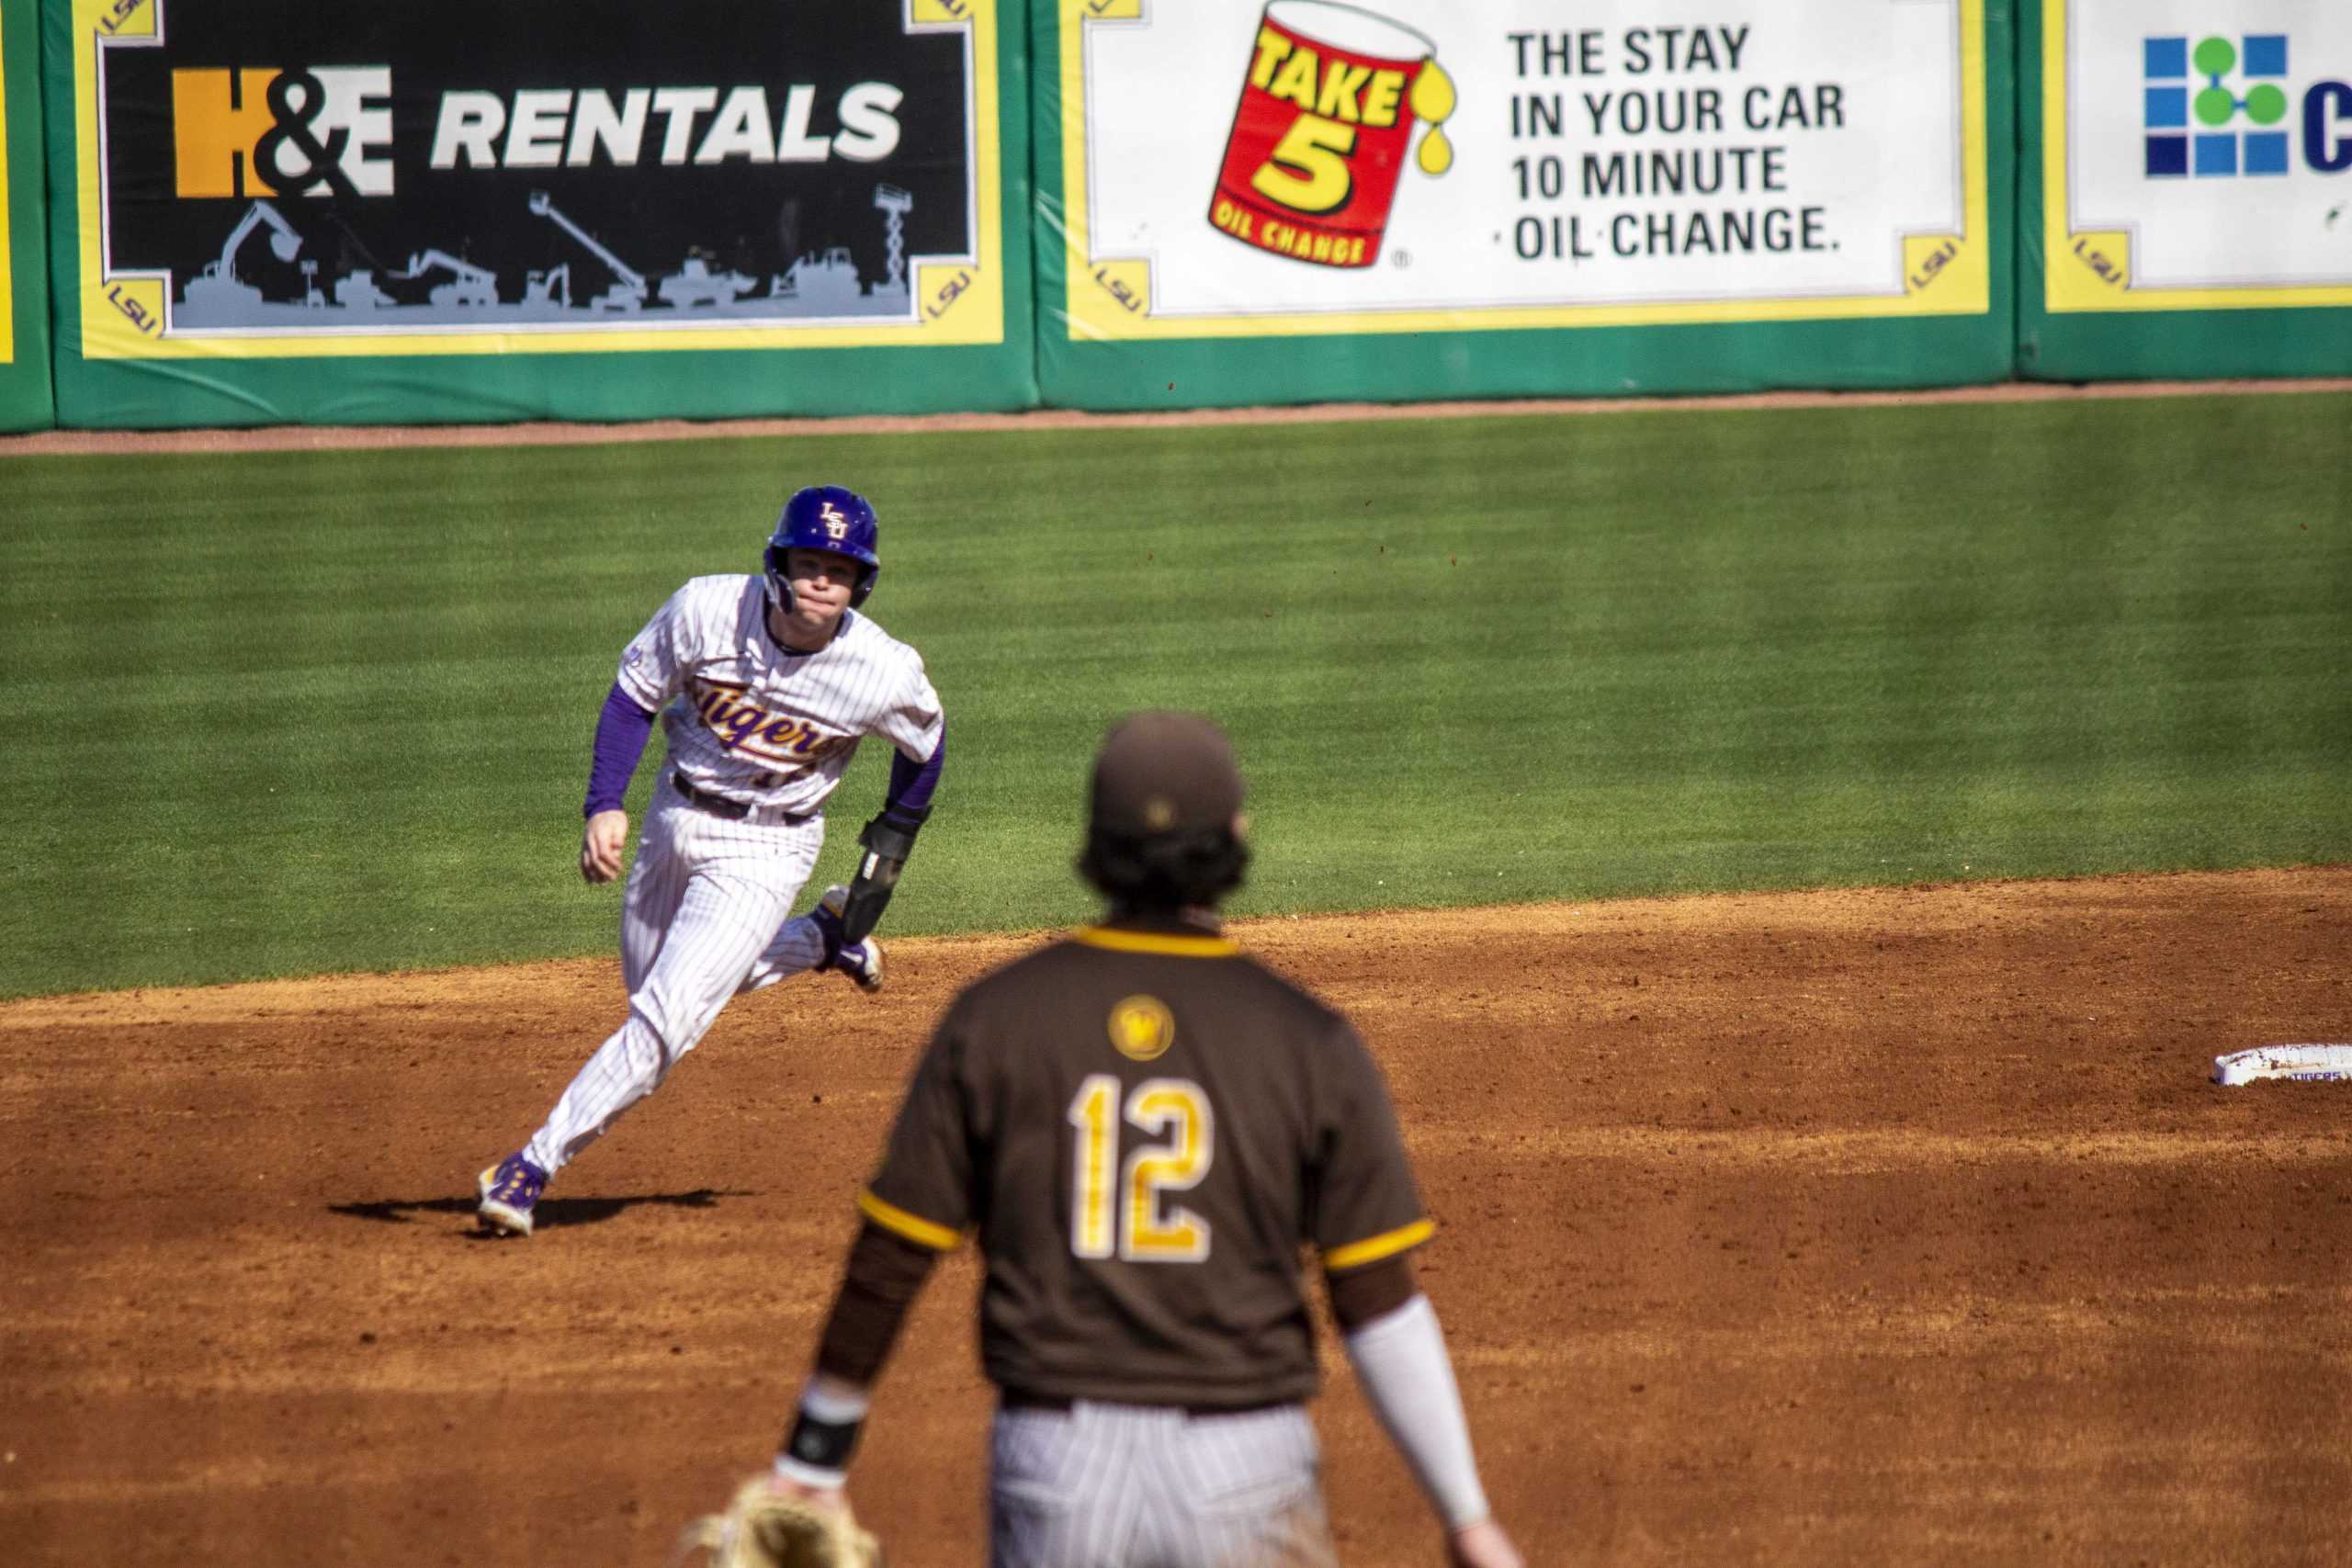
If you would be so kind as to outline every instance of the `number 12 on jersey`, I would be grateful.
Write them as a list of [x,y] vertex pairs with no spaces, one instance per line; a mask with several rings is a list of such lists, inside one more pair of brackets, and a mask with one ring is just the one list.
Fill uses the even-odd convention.
[[[1121,1080],[1110,1074],[1095,1074],[1084,1078],[1066,1117],[1078,1132],[1074,1152],[1071,1247],[1080,1258],[1159,1262],[1198,1262],[1209,1257],[1212,1230],[1207,1221],[1179,1205],[1162,1205],[1162,1194],[1193,1188],[1204,1178],[1214,1159],[1214,1113],[1199,1085],[1178,1077],[1143,1080],[1121,1100]],[[1159,1140],[1133,1148],[1121,1159],[1122,1124],[1131,1124]]]

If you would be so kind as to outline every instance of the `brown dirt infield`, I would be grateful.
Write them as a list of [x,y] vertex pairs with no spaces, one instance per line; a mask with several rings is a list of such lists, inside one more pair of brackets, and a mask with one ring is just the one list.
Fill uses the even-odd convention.
[[[1455,1349],[1490,1491],[1534,1563],[2305,1563],[2342,1560],[2352,1537],[2352,1085],[2212,1086],[2211,1057],[2250,1043],[2352,1039],[2352,867],[1561,906],[1250,923],[1246,943],[1355,1014],[1390,1076],[1439,1231],[1422,1269]],[[1035,938],[899,942],[890,990],[870,1000],[823,976],[741,1000],[670,1083],[559,1183],[536,1239],[500,1244],[471,1234],[472,1172],[525,1134],[617,1011],[611,962],[41,999],[1,1006],[0,1563],[651,1565],[773,1443],[910,1054],[954,987]],[[968,1255],[934,1280],[884,1385],[853,1490],[904,1568],[977,1563],[986,1391],[973,1369]],[[1337,1359],[1317,1413],[1344,1559],[1354,1568],[1441,1561],[1427,1512]]]

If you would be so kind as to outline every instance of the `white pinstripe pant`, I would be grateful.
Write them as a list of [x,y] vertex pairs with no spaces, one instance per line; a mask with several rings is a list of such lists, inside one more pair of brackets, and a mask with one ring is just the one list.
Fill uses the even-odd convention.
[[1012,1407],[996,1414],[991,1448],[991,1568],[1334,1568],[1336,1562],[1318,1481],[1319,1451],[1314,1429],[1302,1404],[1229,1416],[1191,1416],[1172,1408],[1079,1402],[1069,1412]]
[[730,998],[814,966],[822,958],[821,940],[809,919],[786,918],[816,862],[824,836],[821,818],[797,825],[733,821],[695,808],[676,795],[665,773],[652,800],[622,904],[622,976],[628,993],[628,1018],[583,1065],[525,1150],[526,1156],[551,1176],[605,1134],[627,1110],[660,1086],[675,1062],[697,1044]]

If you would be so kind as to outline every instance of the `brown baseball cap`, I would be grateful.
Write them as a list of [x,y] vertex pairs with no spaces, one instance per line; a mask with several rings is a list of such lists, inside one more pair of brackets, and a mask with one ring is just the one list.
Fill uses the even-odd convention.
[[1240,807],[1245,790],[1230,741],[1217,726],[1201,716],[1173,711],[1145,711],[1123,719],[1110,730],[1096,758],[1091,786],[1091,830],[1119,837],[1138,838],[1190,829],[1230,828]]

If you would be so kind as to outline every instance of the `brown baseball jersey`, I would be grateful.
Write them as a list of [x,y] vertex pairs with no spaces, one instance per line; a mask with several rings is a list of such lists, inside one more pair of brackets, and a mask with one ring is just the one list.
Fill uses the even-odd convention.
[[1396,1256],[1430,1235],[1380,1072],[1344,1018],[1243,954],[1231,939],[1170,924],[1120,923],[1080,931],[975,983],[952,1004],[919,1063],[880,1168],[859,1201],[866,1218],[905,1238],[944,1251],[975,1229],[985,1258],[980,1342],[986,1373],[1008,1392],[1035,1397],[1232,1409],[1308,1397],[1317,1370],[1302,1281],[1303,1243],[1336,1272]]

